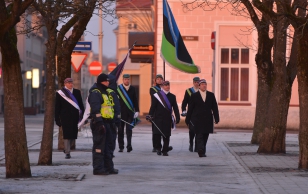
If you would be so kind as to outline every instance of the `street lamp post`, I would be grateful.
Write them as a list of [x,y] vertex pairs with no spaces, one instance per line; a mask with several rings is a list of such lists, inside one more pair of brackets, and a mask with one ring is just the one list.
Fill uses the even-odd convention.
[[30,86],[31,92],[31,107],[34,107],[34,99],[35,101],[33,91],[34,87],[35,89],[39,88],[39,69],[37,68],[32,68],[32,70],[31,71],[27,71],[26,74],[26,79],[31,79],[31,88]]

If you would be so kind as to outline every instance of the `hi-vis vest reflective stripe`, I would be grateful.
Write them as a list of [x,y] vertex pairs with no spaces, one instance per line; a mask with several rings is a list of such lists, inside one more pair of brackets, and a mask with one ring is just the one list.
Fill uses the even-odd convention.
[[108,119],[113,119],[114,117],[114,107],[113,109],[114,103],[113,98],[110,93],[114,91],[110,89],[107,89],[107,91],[108,95],[104,94],[103,95],[98,89],[94,89],[93,91],[95,90],[101,93],[104,101],[102,105],[101,103],[101,107],[100,112],[103,118]]

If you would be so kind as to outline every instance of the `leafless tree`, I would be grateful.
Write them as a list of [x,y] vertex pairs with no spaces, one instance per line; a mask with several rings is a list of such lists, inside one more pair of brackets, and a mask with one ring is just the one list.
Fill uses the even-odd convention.
[[17,37],[15,29],[15,25],[20,21],[20,17],[31,4],[34,0],[16,0],[8,1],[0,0],[0,45],[2,60],[4,91],[4,128],[5,151],[6,177],[8,178],[27,177],[31,177],[31,172],[28,153],[25,126],[22,79],[19,54],[17,48]]

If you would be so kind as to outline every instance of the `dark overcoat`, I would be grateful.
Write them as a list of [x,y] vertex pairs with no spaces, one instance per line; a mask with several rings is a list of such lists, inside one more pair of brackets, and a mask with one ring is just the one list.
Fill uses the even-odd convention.
[[[153,96],[149,114],[154,117],[153,121],[154,121],[157,126],[158,127],[153,126],[152,125],[153,133],[154,134],[161,134],[157,128],[157,127],[161,130],[166,137],[171,136],[172,120],[171,112],[160,103],[157,98]],[[180,121],[180,116],[178,107],[175,95],[169,92],[167,95],[167,97],[171,105],[176,121]]]
[[[136,112],[139,112],[139,105],[136,91],[135,87],[134,87],[130,85],[128,91],[126,90],[124,86],[123,87],[130,99],[134,107],[134,111]],[[128,115],[130,116],[128,117],[132,119],[134,115],[134,112],[131,111],[127,106],[120,95],[119,95],[121,110],[121,115]],[[121,90],[120,87],[119,90]]]
[[187,115],[185,121],[187,125],[191,125],[192,123],[195,133],[198,134],[213,133],[213,123],[214,123],[213,118],[214,116],[215,122],[219,123],[219,117],[218,106],[216,100],[216,99],[213,93],[208,91],[206,93],[206,98],[205,103],[203,100],[199,91],[193,94],[192,94],[189,102]]
[[62,128],[63,132],[63,139],[77,139],[79,118],[82,118],[84,111],[84,106],[83,104],[80,90],[76,89],[73,89],[73,94],[75,97],[82,112],[80,116],[79,114],[79,110],[77,109],[60,95],[57,91],[56,93],[55,112],[55,119],[56,123],[61,123]]

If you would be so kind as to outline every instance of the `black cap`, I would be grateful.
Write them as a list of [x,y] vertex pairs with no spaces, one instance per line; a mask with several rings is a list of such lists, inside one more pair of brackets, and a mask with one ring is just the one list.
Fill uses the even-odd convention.
[[170,82],[169,81],[165,81],[161,84],[164,85],[170,85]]
[[205,79],[201,79],[199,82],[199,86],[201,83],[207,83]]
[[109,78],[107,74],[101,73],[97,78],[97,83],[100,83],[105,81],[109,81]]
[[125,74],[124,73],[123,78],[130,78],[130,75],[129,74]]
[[193,81],[200,81],[200,78],[199,77],[195,77],[194,76]]
[[159,78],[164,79],[162,75],[161,74],[157,74],[156,77],[157,78]]

